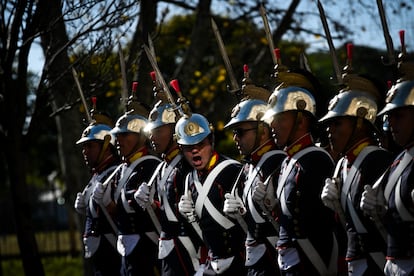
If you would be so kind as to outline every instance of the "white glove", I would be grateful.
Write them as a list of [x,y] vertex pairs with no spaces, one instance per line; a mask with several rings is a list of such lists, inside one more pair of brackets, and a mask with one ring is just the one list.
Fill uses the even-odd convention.
[[263,182],[259,181],[258,181],[255,186],[253,191],[252,198],[255,202],[260,203],[262,203],[266,194],[266,187]]
[[75,200],[74,207],[77,212],[81,214],[84,214],[85,212],[86,204],[85,199],[85,195],[83,193],[79,192],[78,192]]
[[370,186],[369,185],[365,185],[364,187],[364,191],[361,198],[360,205],[361,210],[365,211],[366,213],[371,214],[377,209],[378,203],[376,191]]
[[246,209],[240,197],[236,195],[236,196],[233,195],[229,193],[225,193],[225,200],[223,210],[224,214],[225,213],[231,217],[235,217],[236,214],[244,215],[246,213]]
[[134,194],[134,198],[140,207],[145,210],[145,209],[151,205],[151,203],[149,199],[150,193],[150,188],[145,181],[139,187],[137,191]]
[[414,204],[414,190],[412,190],[411,195],[411,197]]
[[278,250],[278,261],[279,267],[281,271],[287,270],[296,265],[300,262],[300,259],[299,254],[296,248],[290,247],[289,248],[279,249]]
[[335,206],[334,201],[337,201],[339,198],[339,192],[336,184],[334,179],[328,178],[325,181],[325,185],[321,193],[321,198],[324,205],[331,209],[335,211]]
[[109,205],[112,200],[111,197],[111,188],[109,187],[104,187],[102,183],[98,182],[100,183],[97,183],[93,192],[92,195],[93,200],[100,204],[104,205],[105,206]]
[[180,201],[178,205],[179,211],[179,212],[191,222],[194,221],[195,217],[195,212],[194,205],[192,200],[191,195],[182,195],[180,199]]
[[[276,199],[276,193],[273,186],[271,182],[270,181],[267,185],[266,194],[264,200],[264,204],[266,208],[270,211],[274,210],[274,209],[278,203],[279,205],[279,201],[280,200]],[[260,185],[264,185],[263,183]]]
[[278,202],[275,196],[275,193],[273,187],[271,183],[268,184],[268,188],[262,181],[258,181],[255,186],[253,191],[253,195],[252,196],[253,200],[259,204],[264,204],[265,207],[270,211],[272,211],[277,204]]

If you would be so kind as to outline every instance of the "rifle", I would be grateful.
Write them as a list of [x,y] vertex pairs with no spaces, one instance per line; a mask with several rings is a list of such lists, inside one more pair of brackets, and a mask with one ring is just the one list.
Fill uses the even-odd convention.
[[260,6],[260,13],[263,20],[265,31],[268,42],[269,47],[274,66],[278,65],[278,60],[274,51],[275,49],[271,32],[270,27],[266,13],[265,7],[264,7],[262,3]]
[[216,23],[215,22],[213,18],[211,18],[211,23],[212,27],[220,52],[223,59],[224,63],[230,82],[230,91],[232,92],[236,92],[240,90],[240,87],[235,77],[234,70],[233,72],[232,66],[226,51],[222,38]]
[[338,62],[335,49],[330,32],[326,17],[323,7],[320,1],[321,0],[318,0],[317,3],[318,8],[321,20],[330,51],[334,69],[336,76],[338,84],[341,85],[343,84],[343,80],[340,68]]
[[384,37],[386,43],[388,58],[388,63],[383,62],[386,65],[393,65],[396,63],[393,45],[392,39],[389,33],[389,31],[386,18],[382,0],[377,0],[377,5],[381,21]]

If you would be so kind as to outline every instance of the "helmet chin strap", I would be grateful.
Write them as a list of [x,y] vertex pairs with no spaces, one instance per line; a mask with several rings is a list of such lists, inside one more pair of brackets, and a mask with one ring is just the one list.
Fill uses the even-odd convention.
[[135,143],[134,147],[133,147],[128,155],[124,156],[124,160],[129,160],[139,149],[145,145],[145,143],[141,143],[142,134],[140,132],[139,134],[138,133],[139,137],[139,138],[137,142]]
[[252,151],[249,153],[251,154],[255,152],[261,145],[260,142],[260,138],[264,131],[264,126],[262,122],[258,122],[255,136],[255,140]]
[[[292,137],[294,133],[295,133],[298,128],[299,124],[302,119],[303,115],[301,111],[297,111],[295,118],[294,124],[293,125],[290,131],[286,142],[287,142],[285,146],[290,146],[290,142],[291,143],[295,140]],[[292,141],[292,142],[289,141],[293,140]]]
[[110,135],[106,135],[104,138],[103,144],[102,145],[101,150],[97,159],[97,168],[100,165],[103,160],[104,155],[110,143],[111,138]]
[[165,152],[162,153],[162,155],[164,155],[168,153],[173,147],[174,145],[175,139],[173,135],[171,135],[169,141],[168,145],[166,147]]
[[356,130],[360,130],[362,128],[363,120],[361,117],[359,117],[356,119],[357,120],[353,122],[354,126],[352,129],[351,135],[349,137],[341,153],[343,155],[345,155],[347,152],[352,146],[351,141],[352,143],[352,137],[353,139],[356,133]]

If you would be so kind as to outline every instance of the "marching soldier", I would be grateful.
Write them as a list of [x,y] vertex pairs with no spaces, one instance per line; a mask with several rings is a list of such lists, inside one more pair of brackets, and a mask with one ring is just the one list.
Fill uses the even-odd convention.
[[321,196],[322,200],[326,206],[338,213],[347,235],[347,243],[346,260],[348,264],[348,275],[376,275],[381,274],[385,263],[385,241],[372,220],[365,216],[359,206],[360,201],[365,185],[372,185],[385,170],[391,161],[391,154],[378,146],[375,123],[377,111],[377,101],[380,95],[374,84],[369,80],[351,73],[349,68],[344,77],[344,82],[347,86],[338,93],[331,101],[326,115],[319,121],[328,127],[329,139],[334,151],[340,153],[341,159],[337,162],[334,174],[331,178],[327,178]]
[[[273,208],[276,201],[274,195],[275,188],[269,186],[274,184],[270,181],[272,174],[278,176],[281,163],[286,156],[285,152],[277,149],[269,126],[260,120],[266,109],[266,103],[270,94],[267,90],[249,83],[246,77],[242,87],[243,99],[233,109],[230,120],[224,127],[233,131],[233,138],[240,152],[244,157],[245,163],[239,183],[235,183],[232,192],[225,195],[224,212],[230,216],[237,217],[247,224],[247,236],[245,244],[246,250],[246,256],[245,265],[247,269],[247,275],[274,275],[279,274],[279,268],[277,262],[277,252],[275,246],[278,235],[278,227],[272,216]],[[261,198],[256,202],[252,195],[255,188],[262,189]],[[247,210],[243,219],[240,210]]]
[[92,176],[84,190],[78,193],[74,205],[77,212],[86,216],[83,240],[84,244],[85,258],[90,261],[94,275],[115,275],[119,274],[120,264],[120,257],[116,249],[116,229],[113,227],[114,223],[110,214],[103,208],[101,204],[92,198],[92,193],[96,185],[108,181],[112,181],[115,171],[119,163],[119,159],[115,147],[115,139],[110,133],[112,127],[100,121],[93,120],[85,129],[82,134],[80,139],[75,143],[82,146],[82,152],[86,164],[90,169]]
[[277,185],[276,197],[280,202],[280,212],[278,216],[279,228],[279,239],[277,243],[279,267],[282,275],[336,275],[337,269],[337,244],[334,232],[334,213],[321,202],[320,195],[326,178],[332,174],[334,164],[332,159],[326,151],[319,147],[315,146],[311,130],[316,127],[316,120],[315,115],[316,103],[314,97],[309,91],[313,91],[314,86],[304,74],[292,72],[279,72],[278,79],[281,83],[275,89],[269,99],[268,109],[262,119],[271,126],[277,146],[284,148],[287,154],[282,166]]
[[228,217],[223,213],[224,195],[230,191],[241,168],[239,162],[229,159],[215,151],[213,134],[211,126],[205,117],[199,114],[194,113],[185,115],[177,122],[175,130],[176,138],[185,158],[194,169],[186,176],[184,193],[179,202],[179,212],[188,219],[194,229],[203,240],[208,250],[208,257],[205,267],[204,275],[241,275],[245,274],[243,253],[245,236],[243,231],[234,219]]
[[134,199],[134,194],[142,183],[147,183],[160,161],[157,157],[151,155],[148,146],[148,141],[144,131],[147,122],[145,109],[139,110],[140,104],[135,101],[128,106],[135,106],[119,118],[111,132],[116,137],[119,153],[123,162],[117,179],[115,192],[111,193],[104,185],[97,185],[94,191],[93,196],[96,200],[102,202],[110,211],[115,209],[116,215],[116,221],[118,229],[117,249],[122,258],[121,275],[157,275],[157,261],[158,235],[150,215],[139,206]]
[[385,227],[387,231],[387,253],[384,271],[385,275],[414,275],[414,183],[413,179],[414,175],[413,165],[414,147],[414,126],[413,122],[414,118],[414,67],[412,63],[404,63],[405,54],[405,47],[403,43],[403,50],[400,56],[399,69],[401,76],[388,92],[385,107],[377,114],[386,116],[393,139],[403,150],[385,172],[372,187],[368,185],[364,187],[365,191],[363,192],[360,204],[361,209],[367,212],[376,223],[379,228]]
[[179,214],[178,207],[179,198],[184,192],[184,177],[192,168],[184,159],[176,141],[173,136],[175,124],[178,116],[176,108],[169,103],[162,97],[163,92],[159,91],[157,95],[160,99],[151,111],[148,119],[148,123],[145,129],[149,136],[154,151],[161,156],[163,160],[157,168],[149,183],[143,183],[135,194],[135,199],[143,209],[150,208],[153,195],[156,189],[160,206],[160,218],[161,230],[159,245],[158,257],[161,261],[161,275],[193,275],[198,269],[200,264],[198,254],[198,249],[201,242],[199,238],[194,236],[193,230],[184,217]]

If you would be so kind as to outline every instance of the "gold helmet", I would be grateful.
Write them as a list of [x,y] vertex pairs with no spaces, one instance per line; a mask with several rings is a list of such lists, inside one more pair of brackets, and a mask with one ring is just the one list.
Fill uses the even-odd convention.
[[401,29],[400,34],[401,46],[402,50],[398,57],[399,60],[398,65],[398,69],[400,77],[396,82],[389,90],[386,97],[386,105],[377,115],[383,115],[397,108],[407,106],[414,106],[414,62],[405,62],[406,54],[405,40],[404,35],[404,31]]
[[387,94],[386,99],[386,104],[384,108],[378,113],[379,116],[387,113],[397,108],[407,106],[414,106],[414,80],[408,80],[404,81],[398,82],[391,87]]
[[111,127],[107,125],[103,124],[91,124],[84,129],[80,138],[76,143],[77,144],[81,144],[90,141],[100,141],[104,142],[107,137],[111,138],[110,139],[110,143],[115,146],[115,138],[111,133]]
[[347,72],[343,75],[343,79],[345,86],[339,93],[332,98],[328,107],[328,112],[318,121],[325,122],[330,119],[337,117],[348,116],[360,118],[366,120],[375,126],[375,122],[378,109],[377,102],[381,99],[380,94],[377,88],[373,82],[367,78]]
[[279,49],[275,49],[275,54],[278,62],[275,67],[275,72],[273,75],[276,81],[277,85],[270,97],[268,101],[267,111],[261,120],[270,125],[272,122],[275,115],[288,111],[303,111],[315,116],[316,110],[316,102],[314,97],[311,92],[317,91],[317,80],[310,72],[304,69],[296,70],[290,70],[282,64]]
[[265,113],[267,108],[266,102],[258,99],[248,99],[242,101],[235,106],[232,111],[231,117],[232,117],[230,121],[223,128],[228,128],[242,122],[259,122]]
[[297,86],[293,86],[283,87],[283,83],[277,87],[276,87],[269,99],[268,103],[267,110],[262,119],[265,122],[270,125],[272,121],[274,116],[283,112],[290,111],[306,111],[314,116],[316,111],[316,102],[313,96],[307,89]]
[[319,121],[324,122],[333,118],[345,116],[349,116],[366,119],[368,121],[372,124],[376,123],[375,122],[377,111],[377,105],[373,96],[368,93],[363,91],[353,90],[349,90],[347,91],[341,92],[331,99],[329,105],[327,114],[322,117]]
[[240,102],[232,109],[231,120],[223,127],[226,128],[232,127],[239,123],[244,122],[260,122],[266,110],[266,103],[269,99],[270,93],[267,89],[255,85],[250,78],[248,66],[245,64],[243,68],[244,72],[244,77],[242,81],[242,87],[240,96],[241,98]]
[[149,132],[163,125],[171,124],[175,124],[177,120],[177,115],[172,105],[167,103],[162,103],[160,100],[154,107],[151,111],[149,116],[148,119],[148,123],[145,128],[144,131]]
[[142,134],[147,123],[147,119],[143,116],[138,114],[134,114],[131,112],[127,112],[119,118],[116,123],[114,128],[110,132],[115,135],[123,133],[135,133]]

